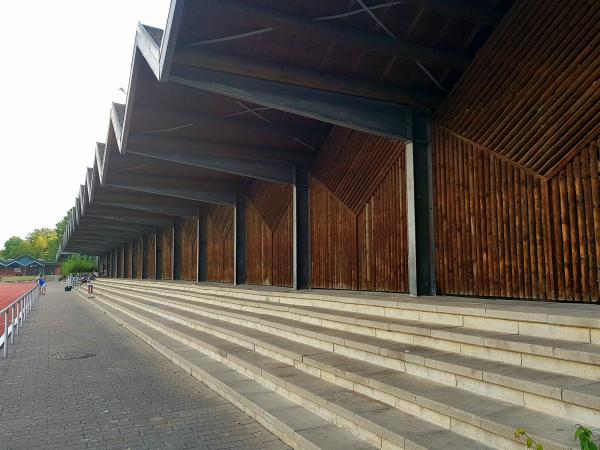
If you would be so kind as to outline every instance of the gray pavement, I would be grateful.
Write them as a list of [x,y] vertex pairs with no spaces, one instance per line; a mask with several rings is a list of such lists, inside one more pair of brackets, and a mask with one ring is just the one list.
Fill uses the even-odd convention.
[[[65,293],[59,283],[50,283],[47,295],[40,297],[21,335],[17,336],[6,360],[0,359],[0,449],[7,449],[199,449],[262,448],[282,449],[288,447],[256,422],[204,385],[164,358],[140,340],[73,293]],[[58,353],[71,357],[85,352],[96,355],[85,359],[55,358]]]

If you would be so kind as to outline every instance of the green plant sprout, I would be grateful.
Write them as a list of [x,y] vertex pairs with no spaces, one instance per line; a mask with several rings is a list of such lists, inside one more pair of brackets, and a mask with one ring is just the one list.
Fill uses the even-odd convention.
[[515,431],[515,437],[520,439],[525,436],[527,448],[530,449],[540,450],[544,450],[543,445],[536,442],[528,433],[525,429],[521,428],[517,428]]
[[[591,430],[583,426],[578,424],[575,434],[575,439],[579,441],[581,450],[600,450],[597,444],[593,442],[594,436]],[[522,428],[517,428],[515,431],[515,437],[519,439],[524,438],[526,439],[525,443],[528,449],[545,450],[542,444],[536,442],[526,430]]]
[[598,450],[598,446],[592,441],[594,437],[593,433],[590,429],[586,428],[579,424],[575,432],[575,438],[579,440],[580,444],[581,450]]

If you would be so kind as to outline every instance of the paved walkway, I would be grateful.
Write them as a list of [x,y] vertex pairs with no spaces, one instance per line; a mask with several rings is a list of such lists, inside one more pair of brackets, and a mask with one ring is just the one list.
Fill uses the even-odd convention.
[[[16,337],[14,346],[10,347],[8,360],[0,359],[0,449],[165,449],[288,448],[281,441],[224,399],[164,358],[126,330],[72,293],[65,293],[59,283],[49,283],[48,295],[40,297],[21,335]],[[73,357],[76,352],[95,353],[93,357],[82,359],[59,359],[54,357],[58,352]]]

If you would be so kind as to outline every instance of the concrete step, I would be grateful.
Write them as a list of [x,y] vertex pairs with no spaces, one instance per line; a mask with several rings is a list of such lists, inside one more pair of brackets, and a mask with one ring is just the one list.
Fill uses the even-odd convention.
[[156,320],[157,316],[161,318],[164,331],[174,333],[183,341],[198,332],[214,336],[293,366],[307,374],[312,374],[323,383],[333,382],[337,386],[375,399],[436,425],[453,430],[465,437],[488,443],[493,442],[496,448],[522,448],[514,439],[514,430],[518,427],[524,427],[548,448],[570,448],[576,422],[464,391],[408,374],[390,370],[368,363],[362,363],[320,348],[314,347],[267,333],[166,306],[150,306],[146,303],[111,295],[112,304],[139,316]]
[[[378,316],[340,311],[334,311],[321,308],[284,305],[262,300],[251,299],[246,301],[254,301],[254,307],[261,307],[261,313],[287,317],[325,327],[426,347],[448,352],[527,367],[534,367],[546,371],[594,380],[600,380],[600,345],[589,342],[579,342],[564,338],[559,332],[555,338],[530,336],[522,334],[474,328],[431,322],[400,319],[382,319]],[[209,301],[232,304],[232,298],[181,291],[181,286],[186,288],[191,285],[175,283],[176,289],[168,289],[168,295],[193,300]],[[148,282],[112,281],[107,282],[121,288],[130,288],[137,291],[162,295],[166,293],[163,283]],[[589,329],[569,327],[576,330],[584,330],[580,337],[591,336]],[[571,330],[570,338],[574,338],[577,334]],[[245,301],[235,297],[236,302]],[[246,304],[245,309],[253,307]]]
[[[203,359],[205,354],[216,360],[218,364],[229,369],[233,368],[236,375],[222,369],[216,374],[208,373],[208,385],[227,394],[227,398],[245,411],[249,404],[262,401],[261,409],[266,410],[262,423],[266,426],[271,422],[281,422],[281,412],[288,421],[312,423],[307,417],[317,416],[319,420],[327,420],[327,425],[318,422],[311,428],[294,432],[303,434],[304,439],[323,440],[320,444],[313,443],[313,447],[294,445],[301,448],[345,449],[364,448],[449,449],[490,449],[494,446],[487,446],[387,405],[320,379],[295,367],[207,333],[192,329],[159,316],[130,307],[98,295],[93,302],[99,307],[138,329],[142,327],[170,338],[174,345],[186,344],[191,350],[178,352],[178,357],[186,360],[182,365],[194,374],[198,369],[190,366],[191,362],[202,361],[211,368]],[[238,387],[232,396],[222,385]],[[348,436],[358,436],[363,442],[357,440],[349,441]],[[299,418],[288,411],[295,407]],[[248,384],[241,382],[239,378],[243,374]],[[345,441],[336,437],[344,432]],[[206,375],[206,370],[198,378],[203,379]]]
[[571,305],[534,301],[495,299],[483,299],[447,296],[429,296],[411,297],[406,294],[346,291],[308,290],[295,291],[285,288],[254,286],[239,287],[217,283],[204,283],[118,279],[100,279],[99,283],[106,283],[164,289],[256,300],[277,304],[324,308],[338,312],[356,312],[389,319],[395,318],[464,326],[476,329],[509,332],[538,337],[559,337],[564,340],[600,343],[600,313],[595,305]]
[[102,302],[94,302],[95,306],[150,345],[171,361],[185,370],[235,405],[293,448],[306,449],[366,450],[377,448],[316,414],[278,394],[275,390],[268,388],[209,356],[182,343]]
[[600,423],[600,384],[589,379],[573,376],[558,374],[516,365],[501,363],[454,353],[450,353],[421,346],[402,344],[342,331],[333,332],[308,323],[266,315],[204,303],[199,299],[185,299],[131,290],[122,287],[114,288],[102,287],[102,291],[124,298],[153,302],[155,307],[163,305],[264,331],[375,364],[423,377],[483,395],[541,411],[551,411],[558,416],[595,424]]

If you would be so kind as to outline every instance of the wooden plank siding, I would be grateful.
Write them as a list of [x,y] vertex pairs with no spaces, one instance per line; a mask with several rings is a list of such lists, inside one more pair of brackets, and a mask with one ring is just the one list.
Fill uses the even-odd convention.
[[124,278],[125,276],[125,269],[124,246],[119,246],[121,247],[117,247],[117,278]]
[[292,198],[292,186],[262,181],[255,181],[252,185],[248,196],[249,202],[246,210],[247,218],[247,280],[249,284],[282,286],[291,287],[293,280],[293,221]]
[[143,234],[143,274],[145,279],[156,279],[156,234]]
[[159,261],[157,263],[161,265],[160,272],[160,279],[165,280],[173,280],[173,237],[173,227],[166,228],[157,228],[157,252]]
[[132,242],[132,278],[138,279],[142,279],[143,261],[143,239],[134,239]]
[[470,140],[510,161],[521,168],[549,179],[554,177],[574,157],[600,135],[600,91],[597,86],[598,74],[600,67],[600,2],[550,0],[529,0],[515,3],[436,113],[436,121],[466,139]]
[[234,232],[233,227],[234,215],[234,211],[232,207],[211,205],[208,210],[207,231],[207,262],[208,280],[211,281],[233,283],[234,279]]
[[435,114],[433,130],[435,238],[438,291],[447,294],[600,302],[600,235],[598,140],[600,133],[600,91],[597,86],[600,63],[600,4],[595,2],[548,0],[533,0],[525,2],[516,2]]
[[442,127],[433,127],[435,198],[434,202],[436,261],[439,292],[445,294],[545,299],[592,302],[600,302],[600,158],[598,141],[590,143],[550,180],[537,176],[483,149],[456,136]]
[[176,246],[179,250],[179,258],[180,276],[182,280],[191,281],[196,281],[198,273],[198,217],[189,217],[177,221],[175,231]]
[[320,151],[313,165],[310,183],[310,194],[312,274],[312,287],[320,288],[404,292],[408,291],[408,256],[406,212],[406,180],[404,143],[335,126]]
[[131,279],[132,277],[132,242],[130,241],[125,244],[125,278],[127,278]]

